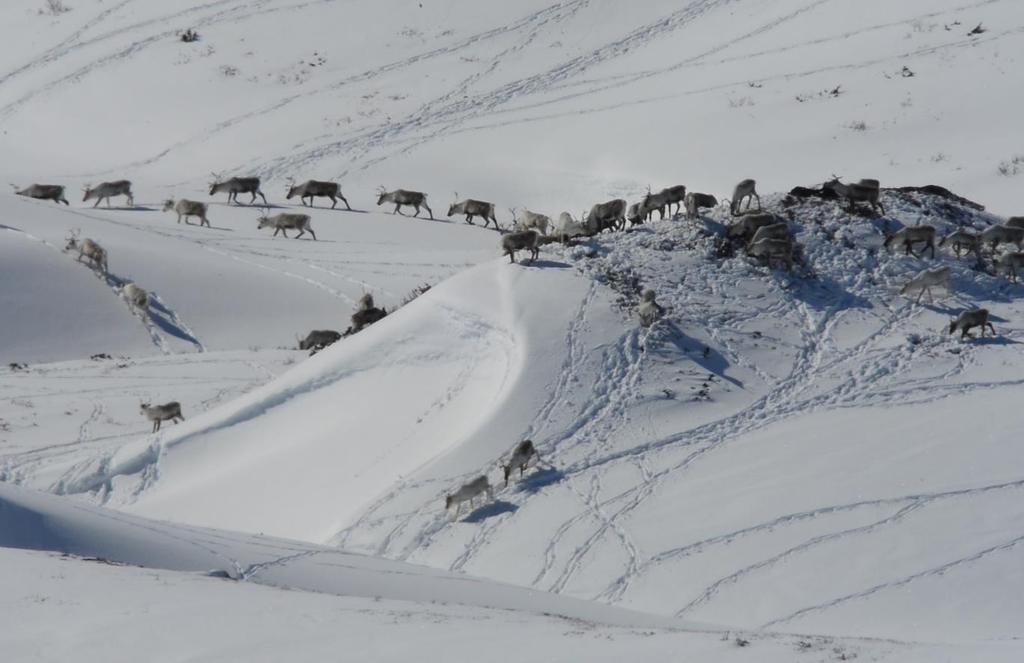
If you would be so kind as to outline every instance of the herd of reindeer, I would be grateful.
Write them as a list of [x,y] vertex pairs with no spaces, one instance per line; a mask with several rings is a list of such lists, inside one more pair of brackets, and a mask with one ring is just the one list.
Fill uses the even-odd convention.
[[[719,201],[711,194],[689,191],[681,184],[653,193],[649,188],[641,200],[629,206],[623,198],[596,204],[576,218],[564,211],[557,219],[531,211],[510,209],[513,227],[506,231],[499,226],[493,203],[469,198],[451,204],[447,216],[462,215],[470,225],[477,216],[503,234],[499,247],[514,263],[516,251],[530,251],[530,262],[538,258],[540,245],[598,235],[606,230],[617,231],[652,220],[656,211],[661,221],[684,212],[687,219],[699,219],[700,210],[718,207]],[[726,240],[741,245],[747,254],[771,268],[773,261],[792,272],[798,245],[785,220],[762,209],[755,180],[747,178],[735,186],[731,199],[725,201],[734,220],[726,229]],[[989,247],[998,273],[1006,273],[1013,283],[1024,266],[1024,217],[1014,217],[976,233],[961,228],[942,237],[937,246],[950,245],[958,258],[969,253],[981,260],[984,248]],[[799,188],[803,193],[847,203],[851,213],[860,202],[883,214],[879,180],[865,179],[847,185],[835,177],[817,190]],[[375,306],[372,297],[365,294],[352,318],[352,325],[344,334],[331,330],[314,330],[299,342],[299,348],[312,353],[383,318],[388,312]],[[933,225],[918,225],[885,235],[885,249],[902,248],[906,254],[922,258],[926,250],[935,258],[937,231]],[[309,180],[300,184],[289,181],[286,199],[296,198],[311,208],[317,197],[328,198],[334,210],[339,200],[352,211],[337,182]],[[265,209],[269,207],[257,177],[235,177],[228,179],[215,178],[208,194],[228,193],[228,203],[240,204],[237,195],[250,193],[250,206],[260,197]],[[296,239],[308,232],[315,241],[310,215],[302,213],[280,213],[270,217],[266,212],[257,217],[257,229],[273,228],[275,236],[297,229]],[[950,292],[951,268],[944,266],[921,271],[900,289],[901,296],[917,292],[917,303],[926,292],[932,301],[932,288],[941,287]],[[424,209],[432,221],[434,217],[425,193],[401,189],[390,191],[380,188],[376,205],[394,204],[393,213],[403,215],[402,207],[412,207],[417,218]],[[455,517],[467,501],[472,508],[477,497],[493,498],[493,489],[486,475],[480,475],[445,497],[446,512],[455,506]],[[78,251],[78,261],[87,261],[93,269],[107,274],[107,252],[93,239],[80,239],[76,230],[67,239],[66,251]],[[125,196],[129,207],[135,207],[130,180],[121,180],[85,187],[83,201],[95,200],[95,207],[113,197]],[[536,464],[538,455],[532,441],[526,439],[515,447],[502,464],[506,487],[515,469],[521,477],[530,464]],[[970,329],[995,332],[985,308],[963,311],[949,326],[950,335],[959,330],[962,338],[971,337]],[[163,210],[176,212],[178,223],[197,217],[200,226],[210,227],[207,203],[183,199],[164,201]],[[154,433],[162,421],[183,419],[180,403],[172,402],[161,405],[141,404],[141,413],[152,422]],[[68,205],[63,185],[32,184],[16,194]],[[637,310],[642,326],[652,326],[666,310],[657,303],[655,291],[645,290]],[[148,313],[149,296],[140,286],[127,282],[120,291],[133,309]],[[1017,251],[995,256],[1000,243],[1015,244]]]

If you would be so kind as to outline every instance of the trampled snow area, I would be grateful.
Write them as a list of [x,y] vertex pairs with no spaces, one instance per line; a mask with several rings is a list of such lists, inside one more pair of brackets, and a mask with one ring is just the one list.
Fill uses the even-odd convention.
[[[1023,287],[994,272],[994,258],[884,250],[884,234],[905,226],[982,230],[1012,215],[1024,167],[1018,117],[1024,10],[1011,0],[847,3],[837,0],[418,2],[69,0],[0,6],[0,176],[15,184],[65,184],[71,205],[0,196],[0,547],[4,580],[2,648],[19,660],[180,658],[277,660],[339,654],[393,661],[435,650],[438,659],[559,660],[1019,660],[1024,609],[1024,455],[1021,445]],[[513,208],[577,215],[593,203],[678,183],[724,198],[740,177],[756,177],[764,206],[786,221],[801,250],[795,270],[768,269],[723,238],[731,216],[722,205],[695,221],[675,217],[573,243],[545,245],[534,264],[512,264],[498,252],[499,233],[445,214],[454,195],[493,201],[505,229]],[[988,207],[929,193],[883,189],[884,215],[844,212],[834,201],[775,194],[831,176],[880,178],[883,188],[937,183]],[[358,299],[368,292],[390,315],[311,357],[293,348],[310,329],[345,329]],[[209,196],[211,173],[261,176],[269,210]],[[289,178],[338,180],[354,211],[284,199]],[[435,219],[399,217],[376,205],[376,187],[425,190]],[[135,207],[92,208],[80,186],[126,176],[134,181]],[[997,336],[964,340],[947,334],[950,317],[975,306],[989,309]],[[73,230],[108,248],[110,273],[101,277],[62,249]],[[273,237],[257,215],[306,211],[318,239]],[[444,496],[481,473],[490,477],[495,499],[446,514]],[[952,288],[916,302],[898,291],[917,272],[948,265]],[[499,464],[519,440],[533,439],[541,461],[505,486]],[[211,228],[177,223],[162,201],[173,196],[208,202]],[[179,400],[186,420],[152,434],[137,405]],[[636,308],[644,288],[654,288],[667,314],[650,329],[638,326]],[[118,290],[133,281],[152,294],[149,314],[133,312]],[[45,623],[67,625],[62,638],[42,637]],[[177,39],[189,27],[201,35],[193,44]]]

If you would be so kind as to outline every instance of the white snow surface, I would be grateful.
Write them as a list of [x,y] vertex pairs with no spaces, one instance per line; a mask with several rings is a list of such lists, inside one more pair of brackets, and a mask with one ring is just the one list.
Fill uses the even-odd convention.
[[[339,652],[394,661],[434,649],[466,661],[484,646],[495,660],[843,660],[1019,660],[1024,610],[1024,455],[1020,449],[1022,286],[944,248],[918,256],[882,248],[883,233],[907,225],[982,229],[1014,213],[1024,162],[1017,136],[1024,9],[1013,1],[772,0],[433,2],[68,0],[65,13],[39,1],[0,6],[0,174],[6,182],[64,184],[71,206],[0,195],[0,545],[48,552],[1,550],[5,609],[16,629],[0,632],[0,646],[19,660],[151,660],[158,637],[170,660],[272,660]],[[721,205],[696,222],[670,218],[569,246],[547,244],[535,264],[511,264],[498,253],[499,234],[445,215],[453,195],[494,201],[504,227],[511,207],[556,214],[678,183],[725,198],[738,178],[756,176],[764,205],[787,221],[803,256],[793,274],[761,265],[721,239],[730,215]],[[884,190],[885,215],[849,214],[830,201],[796,201],[774,191],[818,184],[832,175],[881,178],[884,187],[935,183],[988,206],[988,212],[934,195]],[[207,195],[211,173],[261,176],[271,210],[309,212],[318,240],[275,237],[255,227],[260,208]],[[295,350],[298,336],[316,328],[343,331],[364,292],[390,311],[385,319],[315,355]],[[305,208],[283,197],[287,180],[336,179],[355,211]],[[375,205],[378,185],[426,190],[435,220],[401,217]],[[952,291],[918,303],[897,293],[909,277],[938,263],[952,268]],[[135,182],[135,208],[81,202],[80,186],[122,176]],[[100,277],[61,249],[75,229],[109,249],[111,273]],[[997,336],[963,340],[945,333],[951,317],[973,306],[989,308]],[[451,516],[444,496],[481,473],[495,486],[494,499]],[[519,440],[534,439],[541,461],[505,486],[498,465]],[[161,207],[170,196],[209,202],[212,229],[178,223]],[[186,420],[152,434],[138,404],[180,400]],[[644,288],[654,288],[667,315],[649,330],[637,326],[635,307]],[[149,314],[133,313],[117,291],[131,281],[151,292]],[[125,612],[133,613],[131,636],[111,644]],[[70,625],[62,638],[43,638],[46,622]],[[176,39],[186,27],[201,34],[192,45]],[[243,582],[203,577],[213,569]]]

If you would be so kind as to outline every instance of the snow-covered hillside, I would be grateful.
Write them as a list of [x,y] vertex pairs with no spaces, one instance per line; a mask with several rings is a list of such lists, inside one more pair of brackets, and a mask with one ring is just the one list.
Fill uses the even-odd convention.
[[[778,0],[436,2],[67,0],[0,6],[0,176],[13,183],[65,184],[71,205],[0,195],[0,545],[47,552],[4,551],[5,605],[22,635],[0,635],[0,645],[30,661],[82,651],[86,659],[136,659],[163,624],[202,634],[167,655],[231,660],[256,647],[267,661],[298,651],[311,658],[354,638],[353,653],[386,661],[433,648],[466,661],[480,645],[507,659],[724,660],[1018,660],[1024,611],[1024,453],[1019,449],[1024,287],[995,272],[993,256],[888,252],[883,235],[904,226],[983,230],[1011,215],[1024,163],[1018,155],[1016,62],[1024,55],[1024,10],[1013,2]],[[445,214],[453,195],[494,201],[504,228],[513,206],[556,214],[678,183],[721,197],[748,175],[757,178],[763,204],[787,224],[801,251],[795,270],[767,269],[725,238],[729,209],[719,205],[697,221],[676,217],[573,243],[544,245],[535,264],[512,264],[498,253],[499,233]],[[884,215],[846,212],[834,201],[786,196],[790,186],[819,184],[831,175],[880,178],[884,187],[937,183],[988,207],[924,191],[883,190]],[[367,292],[390,312],[383,320],[311,357],[293,348],[311,329],[345,329],[357,300]],[[288,179],[336,179],[354,209],[304,208],[283,196]],[[211,173],[262,176],[268,210],[207,195]],[[396,216],[375,205],[377,186],[425,190],[436,220]],[[120,176],[134,180],[135,208],[91,208],[79,187]],[[107,586],[111,602],[63,639],[42,643],[33,623],[74,621],[78,603]],[[495,486],[494,499],[455,518],[444,511],[444,496],[481,473]],[[257,228],[257,214],[308,212],[317,238],[286,239]],[[975,306],[989,309],[997,336],[964,340],[947,334],[950,318]],[[948,265],[952,287],[918,303],[898,291],[918,271]],[[73,231],[109,250],[110,274],[99,276],[62,249]],[[516,442],[533,439],[542,460],[505,486],[499,465]],[[180,400],[186,420],[152,434],[137,405]],[[210,228],[177,223],[162,201],[185,197],[209,203]],[[636,308],[644,288],[654,288],[667,314],[650,329],[638,326]],[[107,634],[125,610],[140,611],[134,640],[112,651]],[[151,292],[150,313],[134,314],[118,290],[131,281]],[[226,612],[231,627],[211,634],[200,623]]]

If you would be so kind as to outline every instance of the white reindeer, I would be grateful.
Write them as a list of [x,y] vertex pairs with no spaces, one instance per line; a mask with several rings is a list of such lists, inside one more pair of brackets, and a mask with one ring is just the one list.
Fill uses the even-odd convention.
[[515,469],[519,469],[520,473],[520,478],[522,478],[527,467],[530,463],[539,461],[539,456],[532,441],[528,439],[519,443],[513,451],[508,461],[501,466],[503,473],[506,487],[508,486],[511,474]]
[[759,196],[756,191],[756,181],[753,179],[744,179],[735,186],[732,197],[730,201],[730,214],[737,215],[740,211],[740,206],[745,198],[747,201],[747,209],[749,209],[753,199],[757,200],[758,209],[761,209],[761,202]]
[[127,301],[133,310],[137,311],[144,315],[148,313],[149,307],[149,294],[142,288],[131,282],[130,282],[121,287],[121,294]]
[[165,404],[152,406],[147,403],[140,403],[140,412],[149,420],[153,422],[153,427],[152,432],[156,432],[160,429],[162,421],[169,420],[176,423],[179,419],[183,421],[185,419],[181,413],[181,407],[179,402],[170,402]]
[[[577,222],[569,212],[563,212],[559,215],[554,232],[563,243],[572,238],[587,235],[587,230],[582,222]],[[581,219],[586,217],[584,215]]]
[[95,209],[105,198],[107,207],[110,207],[110,197],[125,195],[129,207],[134,207],[134,201],[131,189],[131,182],[127,180],[119,180],[110,182],[104,182],[94,187],[87,185],[83,188],[84,195],[83,202],[96,198]]
[[388,192],[383,187],[379,187],[377,206],[381,206],[385,203],[391,203],[396,206],[393,212],[405,216],[400,210],[402,206],[411,206],[415,208],[414,218],[419,216],[421,207],[425,208],[428,212],[430,220],[433,220],[432,211],[427,202],[427,196],[425,193],[400,189]]
[[455,516],[457,519],[463,503],[469,501],[471,510],[473,507],[473,502],[476,497],[485,493],[488,499],[493,499],[493,491],[488,479],[485,475],[481,475],[471,481],[463,485],[453,493],[446,495],[445,507],[446,511],[450,510],[453,505],[455,506]]
[[656,295],[655,291],[651,289],[646,289],[642,295],[641,302],[638,307],[638,316],[643,327],[650,327],[659,318],[664,314],[665,308],[656,302]]
[[271,227],[275,229],[273,236],[277,236],[278,233],[282,233],[287,239],[287,229],[295,229],[300,232],[293,238],[299,238],[308,231],[316,241],[316,236],[311,226],[311,220],[309,215],[293,213],[280,213],[271,217],[264,215],[257,217],[259,230],[265,227]]
[[181,223],[183,217],[186,224],[189,225],[188,216],[194,216],[200,218],[200,226],[211,227],[206,215],[208,207],[205,203],[183,199],[177,200],[169,199],[164,202],[163,211],[174,210],[177,214],[177,222]]
[[919,304],[923,294],[927,291],[929,298],[929,302],[934,302],[930,288],[939,286],[943,287],[948,295],[951,291],[951,269],[947,266],[924,270],[920,272],[907,282],[899,291],[901,295],[905,295],[915,290],[919,291],[915,302]]
[[87,238],[83,241],[79,241],[80,230],[75,228],[66,239],[67,243],[64,250],[67,251],[78,250],[78,256],[75,261],[82,262],[83,257],[88,260],[92,269],[99,269],[101,273],[107,274],[108,270],[106,250],[97,243],[91,239]]
[[532,229],[536,229],[542,234],[546,236],[549,228],[552,224],[550,217],[544,214],[536,213],[526,209],[522,210],[522,218],[519,220],[516,208],[509,208],[512,217],[515,230],[521,231]]

